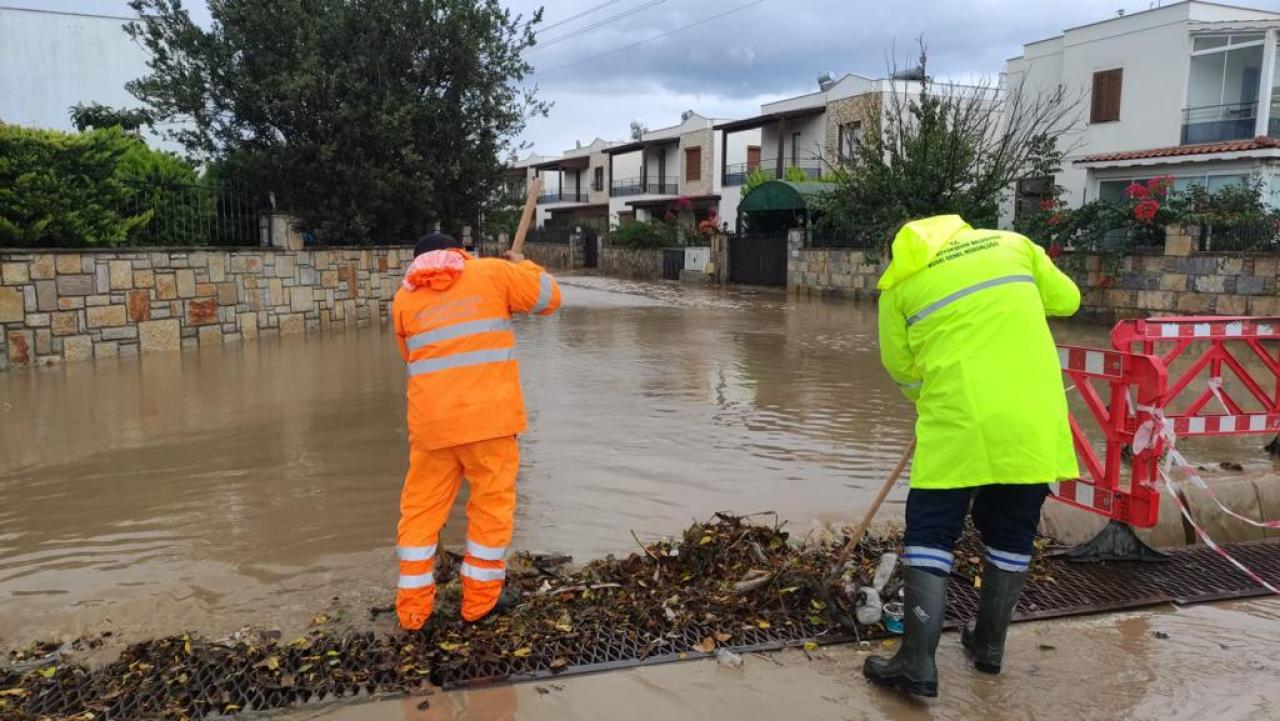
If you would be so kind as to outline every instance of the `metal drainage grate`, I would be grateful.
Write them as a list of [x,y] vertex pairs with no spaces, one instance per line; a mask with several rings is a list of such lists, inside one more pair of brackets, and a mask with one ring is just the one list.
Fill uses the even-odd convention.
[[[91,710],[98,719],[187,718],[288,707],[322,700],[396,694],[419,685],[432,658],[428,642],[416,637],[390,638],[366,633],[317,639],[306,647],[277,650],[279,668],[300,673],[318,660],[325,665],[325,686],[303,690],[288,686],[262,669],[262,658],[239,648],[210,645],[197,654],[182,653],[182,639],[176,647],[148,646],[151,662],[140,668],[127,651],[123,661],[98,671],[59,672],[26,696],[5,700],[19,720],[69,716]],[[1074,564],[1050,557],[1028,583],[1018,609],[1018,620],[1043,619],[1169,603],[1183,604],[1267,594],[1207,547],[1173,549],[1169,563]],[[434,672],[430,680],[446,688],[586,673],[711,656],[691,649],[722,629],[708,623],[668,633],[649,633],[627,627],[545,641],[553,647],[536,657],[517,658],[513,648],[495,649],[504,655],[476,658]],[[772,650],[814,641],[833,644],[850,638],[835,626],[816,626],[806,621],[781,622],[769,628],[735,627],[727,647],[738,652]],[[1228,545],[1229,552],[1267,578],[1280,579],[1280,543],[1254,542]],[[952,579],[948,617],[953,626],[974,617],[978,596],[970,580],[957,576]],[[121,671],[140,674],[141,682],[121,692],[113,685]],[[876,627],[862,637],[883,638],[888,634]],[[12,679],[0,671],[0,688]],[[559,659],[554,670],[547,658]],[[166,669],[153,663],[165,659]]]

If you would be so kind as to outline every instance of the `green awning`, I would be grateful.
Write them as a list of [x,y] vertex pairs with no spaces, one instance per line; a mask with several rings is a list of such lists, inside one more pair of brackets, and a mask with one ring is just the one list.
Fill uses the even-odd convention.
[[764,183],[751,190],[741,201],[737,209],[740,214],[765,211],[800,210],[809,210],[817,197],[834,190],[835,184],[820,182],[796,182],[773,180]]

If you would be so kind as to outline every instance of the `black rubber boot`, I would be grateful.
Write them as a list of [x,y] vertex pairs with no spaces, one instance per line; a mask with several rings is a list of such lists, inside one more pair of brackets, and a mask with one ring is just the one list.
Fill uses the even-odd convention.
[[999,569],[987,562],[984,567],[977,619],[974,625],[963,630],[961,640],[966,652],[978,671],[990,674],[1000,674],[1005,641],[1015,608],[1027,576],[1026,572],[1010,572]]
[[949,579],[908,565],[903,571],[903,580],[905,587],[904,610],[904,635],[898,652],[891,658],[872,656],[865,661],[863,674],[871,682],[922,697],[937,697],[937,672],[934,655],[942,632]]
[[518,593],[509,587],[504,587],[495,605],[488,613],[473,621],[468,621],[469,624],[479,624],[492,622],[496,618],[513,609],[520,604],[520,597]]

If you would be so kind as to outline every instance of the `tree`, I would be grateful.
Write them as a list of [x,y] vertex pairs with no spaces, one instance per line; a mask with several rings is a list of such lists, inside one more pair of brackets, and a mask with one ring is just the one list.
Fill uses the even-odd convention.
[[448,229],[477,220],[487,199],[496,196],[502,181],[501,159],[514,150],[512,142],[528,118],[547,109],[523,83],[532,69],[520,53],[532,45],[541,10],[528,19],[511,13],[494,0],[208,0],[213,22],[207,30],[194,23],[180,0],[130,0],[140,18],[126,26],[131,36],[149,51],[149,74],[128,85],[159,121],[179,121],[167,132],[197,158],[214,161],[222,174],[273,195],[276,203],[327,242],[396,242],[415,237],[439,222]]
[[867,117],[865,133],[847,161],[833,164],[835,189],[821,200],[822,222],[831,231],[862,240],[875,250],[886,246],[902,223],[919,217],[955,213],[977,226],[994,227],[998,222],[1000,205],[1014,182],[1031,174],[1055,169],[1064,152],[1058,142],[1078,121],[1082,98],[1061,89],[1045,94],[1031,92],[1022,81],[1014,88],[1003,88],[987,79],[965,86],[938,83],[927,74],[927,51],[922,42],[915,92],[895,87]]
[[125,131],[136,135],[138,130],[145,125],[149,126],[152,122],[151,114],[144,109],[132,109],[116,108],[94,103],[79,103],[69,109],[69,117],[80,133],[90,129],[103,129],[117,126]]

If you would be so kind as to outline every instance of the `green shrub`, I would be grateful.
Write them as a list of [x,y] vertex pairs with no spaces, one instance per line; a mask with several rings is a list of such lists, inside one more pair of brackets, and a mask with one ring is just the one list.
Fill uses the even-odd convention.
[[658,221],[629,221],[614,226],[609,233],[609,245],[638,248],[658,248],[678,245],[677,230],[674,226]]
[[0,125],[0,244],[20,246],[115,246],[141,243],[206,244],[214,208],[213,194],[206,188],[197,187],[198,176],[193,168],[173,154],[149,149],[142,140],[116,127],[75,134]]

